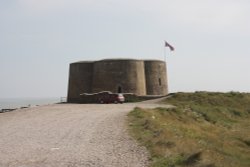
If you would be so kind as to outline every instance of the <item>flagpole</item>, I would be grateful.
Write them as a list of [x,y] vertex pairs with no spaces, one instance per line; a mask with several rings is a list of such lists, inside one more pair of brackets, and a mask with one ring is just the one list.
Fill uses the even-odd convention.
[[166,51],[165,40],[164,42],[164,47],[163,45],[164,49],[164,60],[166,63]]

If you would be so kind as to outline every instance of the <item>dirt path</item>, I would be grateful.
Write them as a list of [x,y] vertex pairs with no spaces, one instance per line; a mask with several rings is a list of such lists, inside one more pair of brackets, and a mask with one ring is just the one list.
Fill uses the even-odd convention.
[[136,106],[148,108],[160,106],[159,105],[147,103],[136,103],[132,104],[106,104],[102,105],[70,104],[58,104],[54,105],[37,107],[0,114],[0,167],[81,167],[143,167],[148,165],[148,155],[144,147],[139,147],[137,143],[127,134],[125,121],[126,119],[126,114]]

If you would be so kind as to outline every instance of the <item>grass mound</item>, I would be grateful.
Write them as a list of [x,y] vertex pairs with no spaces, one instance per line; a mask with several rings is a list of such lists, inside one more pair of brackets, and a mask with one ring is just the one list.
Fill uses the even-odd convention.
[[226,93],[195,92],[197,93],[176,93],[162,103],[171,104],[177,107],[172,108],[161,108],[149,109],[135,108],[129,115],[130,128],[133,136],[141,143],[147,147],[151,154],[152,167],[175,167],[182,166],[213,167],[217,166],[238,167],[250,167],[250,94],[233,92]]

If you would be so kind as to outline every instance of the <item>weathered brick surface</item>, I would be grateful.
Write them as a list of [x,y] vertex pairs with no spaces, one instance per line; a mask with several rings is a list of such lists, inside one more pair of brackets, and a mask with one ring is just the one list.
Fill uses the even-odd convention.
[[68,102],[78,102],[81,93],[94,93],[102,91],[110,91],[115,93],[119,93],[119,91],[123,93],[133,93],[137,95],[165,95],[168,93],[167,78],[166,67],[166,63],[162,61],[156,60],[145,60],[123,59],[107,59],[103,60],[90,62],[83,61],[70,64],[69,78],[68,95]]

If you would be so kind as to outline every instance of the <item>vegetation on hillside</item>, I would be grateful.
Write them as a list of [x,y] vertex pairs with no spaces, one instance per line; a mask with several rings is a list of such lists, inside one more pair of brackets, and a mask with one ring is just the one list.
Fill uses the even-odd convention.
[[172,95],[161,103],[174,105],[176,107],[170,108],[161,108],[149,109],[135,108],[129,115],[129,124],[132,135],[143,145],[147,147],[151,155],[152,167],[180,167],[184,166],[205,167],[250,167],[250,94],[233,92],[227,93],[196,92],[194,93],[177,93]]

